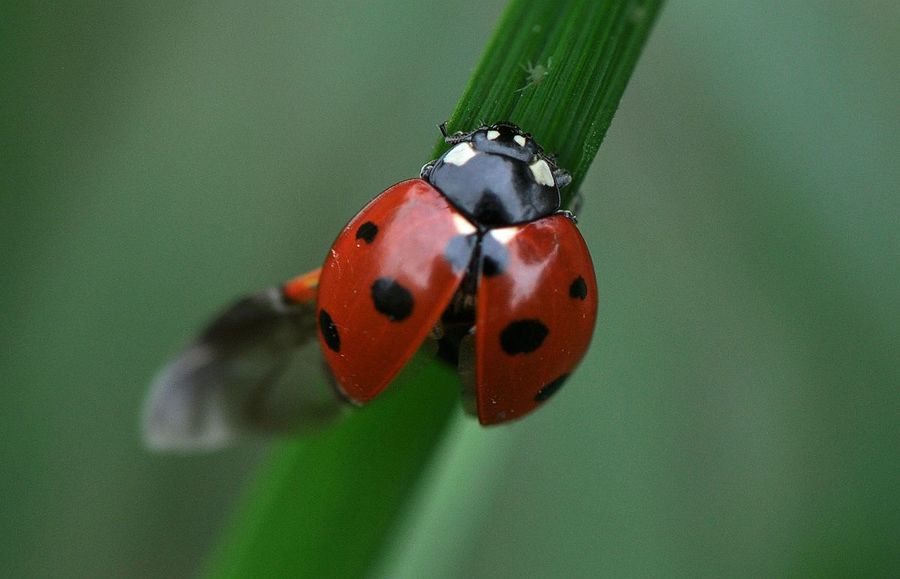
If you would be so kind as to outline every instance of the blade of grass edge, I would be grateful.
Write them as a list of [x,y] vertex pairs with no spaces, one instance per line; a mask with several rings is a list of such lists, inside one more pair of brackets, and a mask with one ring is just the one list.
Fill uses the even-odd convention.
[[[435,363],[418,373],[406,372],[381,400],[353,413],[323,435],[277,444],[203,573],[215,577],[288,576],[361,576],[370,569],[447,427],[450,417],[456,412],[458,383],[454,373]],[[449,130],[469,130],[485,122],[513,121],[528,131],[574,175],[564,202],[568,206],[603,139],[643,45],[662,4],[662,0],[514,0],[508,6],[489,45],[448,124]],[[547,74],[530,84],[523,67],[529,63],[548,67]],[[441,141],[434,156],[446,149]]]

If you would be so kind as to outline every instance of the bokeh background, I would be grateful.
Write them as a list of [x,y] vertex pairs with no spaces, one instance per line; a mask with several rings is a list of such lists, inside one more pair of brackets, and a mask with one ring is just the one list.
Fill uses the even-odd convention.
[[[900,387],[900,66],[900,9],[894,0],[682,1],[666,5],[587,182],[580,223],[595,258],[602,293],[598,332],[587,361],[550,405],[523,422],[488,432],[459,417],[375,574],[386,577],[893,576],[900,574]],[[0,12],[0,313],[0,537],[0,575],[11,577],[180,577],[196,573],[269,445],[251,440],[233,450],[198,458],[158,457],[144,451],[137,436],[137,415],[147,381],[213,311],[239,293],[274,283],[318,264],[337,231],[358,208],[387,185],[415,174],[436,141],[435,124],[447,118],[503,8],[501,1],[381,2],[141,2],[5,3]]]

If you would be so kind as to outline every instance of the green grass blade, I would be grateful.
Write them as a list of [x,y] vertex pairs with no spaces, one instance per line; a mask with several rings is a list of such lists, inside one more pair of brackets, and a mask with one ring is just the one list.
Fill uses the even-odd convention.
[[[325,434],[278,445],[234,523],[211,560],[207,574],[226,577],[290,576],[307,577],[361,577],[377,558],[387,536],[457,408],[458,385],[452,372],[435,364],[416,374],[408,372],[375,403],[355,412]],[[567,203],[583,178],[605,134],[662,0],[537,0],[514,0],[508,7],[476,71],[449,122],[449,130],[469,130],[484,122],[513,121],[528,131],[572,173],[574,181],[568,192]],[[530,84],[524,67],[530,63],[550,68]]]
[[[532,133],[545,150],[556,155],[560,165],[572,172],[573,184],[567,192],[574,192],[583,179],[603,139],[651,27],[662,4],[661,0],[601,1],[587,0],[562,2],[512,2],[448,125],[450,130],[470,130],[485,121],[510,120]],[[529,63],[549,67],[542,80],[528,86],[528,76],[524,69]]]
[[389,526],[408,495],[433,449],[439,441],[459,395],[452,372],[436,363],[419,372],[407,373],[382,403],[374,403],[358,411],[322,436],[279,444],[273,453],[236,525],[221,546],[214,559],[213,574],[217,576],[250,577],[291,576],[305,577],[360,576],[373,560]]

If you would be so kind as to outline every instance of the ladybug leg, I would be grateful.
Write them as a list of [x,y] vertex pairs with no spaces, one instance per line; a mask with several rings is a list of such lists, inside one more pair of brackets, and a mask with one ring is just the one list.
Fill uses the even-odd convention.
[[420,172],[420,176],[422,179],[429,180],[429,177],[437,161],[438,160],[434,160],[428,163],[427,163],[421,168]]
[[428,338],[429,339],[437,341],[441,340],[444,336],[444,330],[442,322],[439,319],[434,325],[429,333]]
[[553,170],[553,176],[556,182],[557,187],[561,189],[571,184],[572,180],[571,174],[567,171],[558,167]]
[[551,167],[553,167],[552,174],[558,188],[561,189],[571,184],[572,180],[571,174],[567,171],[559,167],[556,154],[544,153],[545,159],[550,162]]
[[560,210],[556,212],[557,215],[561,215],[569,220],[574,224],[577,224],[577,219],[576,215],[572,211],[566,210]]

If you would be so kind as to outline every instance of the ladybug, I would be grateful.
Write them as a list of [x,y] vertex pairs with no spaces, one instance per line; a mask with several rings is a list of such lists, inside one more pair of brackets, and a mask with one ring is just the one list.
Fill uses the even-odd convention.
[[[273,412],[270,394],[294,350],[317,337],[336,397],[359,406],[377,397],[424,344],[432,344],[441,359],[459,366],[467,408],[484,426],[503,423],[527,415],[555,394],[585,354],[591,339],[597,311],[597,287],[591,257],[572,214],[562,209],[559,190],[572,180],[529,135],[511,123],[500,123],[450,135],[440,126],[449,150],[423,167],[419,177],[392,185],[361,210],[339,234],[320,269],[245,298],[221,314],[157,379],[145,413],[145,434],[152,447],[213,446],[229,436],[224,431],[286,426],[268,418]],[[328,419],[338,414],[310,404],[290,403],[284,423],[309,421],[303,412]],[[219,434],[210,434],[210,424],[218,424]]]

